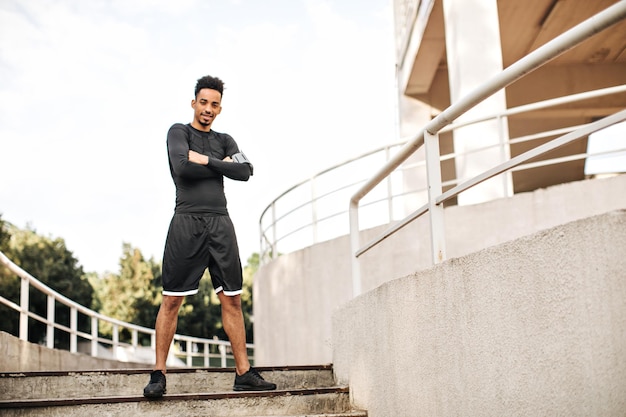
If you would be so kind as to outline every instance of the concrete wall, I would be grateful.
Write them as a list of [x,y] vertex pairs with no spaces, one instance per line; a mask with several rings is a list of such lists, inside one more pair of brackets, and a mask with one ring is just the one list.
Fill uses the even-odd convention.
[[88,355],[53,349],[21,340],[16,337],[5,332],[0,332],[0,372],[23,372],[46,371],[78,371],[108,369],[149,368],[149,365],[95,358]]
[[[332,359],[332,312],[351,299],[352,289],[349,250],[349,238],[342,237],[282,256],[261,268],[255,277],[254,290],[255,363],[260,366],[269,365],[301,365],[331,363]],[[611,211],[626,208],[626,174],[616,177],[569,183],[472,206],[454,206],[446,209],[445,216],[448,259],[461,256],[568,222]],[[423,216],[397,234],[362,256],[363,292],[371,291],[384,283],[431,267],[431,261],[428,216]],[[362,232],[362,242],[366,242],[384,227]]]
[[367,409],[370,417],[389,416],[625,416],[626,406],[626,209],[563,225],[449,261],[418,273],[389,282],[347,303],[335,312],[333,319],[334,370],[340,383],[349,383],[352,400],[357,407]]

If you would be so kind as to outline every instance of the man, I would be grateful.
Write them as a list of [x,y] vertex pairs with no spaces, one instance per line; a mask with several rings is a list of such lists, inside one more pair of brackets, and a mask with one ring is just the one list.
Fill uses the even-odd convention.
[[242,281],[242,270],[234,228],[227,211],[223,180],[224,176],[236,180],[247,181],[254,171],[252,165],[241,152],[231,136],[211,130],[212,123],[222,110],[221,103],[224,85],[218,77],[205,76],[198,80],[195,89],[195,98],[191,103],[194,113],[193,122],[187,125],[175,124],[168,131],[167,144],[170,170],[176,189],[176,199],[175,212],[170,224],[164,250],[162,278],[163,282],[163,298],[156,322],[156,363],[148,384],[144,389],[144,396],[150,398],[161,398],[166,391],[166,362],[170,345],[176,330],[179,309],[185,297],[198,293],[199,282],[206,268],[210,271],[213,285],[221,304],[223,327],[230,341],[235,361],[236,374],[233,389],[237,391],[252,390],[275,390],[277,385],[264,380],[255,369],[251,367],[247,356],[245,330],[241,305]]

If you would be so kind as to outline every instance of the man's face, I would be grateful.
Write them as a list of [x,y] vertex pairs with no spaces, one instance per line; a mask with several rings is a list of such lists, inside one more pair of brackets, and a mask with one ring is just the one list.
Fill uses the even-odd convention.
[[213,121],[221,111],[221,94],[216,90],[204,88],[198,92],[196,99],[192,100],[192,107],[194,110],[194,127],[198,128],[201,130],[209,130]]

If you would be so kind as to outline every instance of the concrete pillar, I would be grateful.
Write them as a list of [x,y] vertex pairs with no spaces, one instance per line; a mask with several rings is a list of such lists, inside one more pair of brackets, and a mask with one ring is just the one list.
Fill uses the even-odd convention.
[[[455,103],[470,92],[487,82],[502,70],[502,61],[497,0],[443,0],[448,71],[451,99],[451,103]],[[462,180],[473,177],[508,159],[510,155],[508,146],[496,146],[508,140],[508,128],[506,119],[499,121],[489,121],[461,128],[454,131],[454,147],[457,154],[464,155],[469,152],[477,151],[466,156],[459,156],[455,159],[457,178]],[[505,174],[487,181],[458,196],[458,205],[472,204],[512,195],[512,183],[510,174]],[[503,90],[488,98],[457,120],[459,122],[481,116],[491,115],[506,109],[505,91]],[[475,151],[491,145],[495,146],[485,150]]]

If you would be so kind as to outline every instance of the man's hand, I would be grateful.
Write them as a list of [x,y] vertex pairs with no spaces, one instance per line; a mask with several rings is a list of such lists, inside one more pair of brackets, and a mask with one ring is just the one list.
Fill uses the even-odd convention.
[[188,158],[190,162],[202,165],[208,165],[209,161],[209,157],[207,156],[191,150],[189,150],[188,153]]
[[223,160],[223,161],[228,162],[233,162],[232,158],[228,156],[226,156]]

